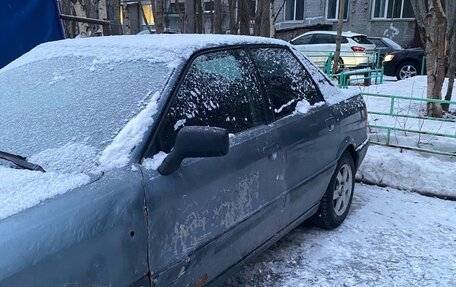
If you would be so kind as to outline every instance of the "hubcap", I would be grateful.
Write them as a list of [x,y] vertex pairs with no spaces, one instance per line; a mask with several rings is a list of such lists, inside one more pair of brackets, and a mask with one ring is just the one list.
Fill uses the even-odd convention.
[[417,75],[417,71],[415,67],[412,65],[407,65],[403,67],[402,67],[399,73],[401,79],[404,79],[416,76]]
[[336,178],[334,193],[333,196],[333,204],[334,210],[337,216],[340,216],[347,210],[349,203],[352,191],[353,181],[353,175],[351,167],[347,163],[341,166]]

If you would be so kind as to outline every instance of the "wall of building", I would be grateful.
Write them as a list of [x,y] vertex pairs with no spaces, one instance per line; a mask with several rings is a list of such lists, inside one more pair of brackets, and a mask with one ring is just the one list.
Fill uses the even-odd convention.
[[[382,37],[388,37],[405,47],[409,47],[413,41],[415,36],[415,20],[397,19],[375,20],[371,19],[372,0],[349,0],[348,13],[348,18],[344,23],[343,31],[349,31],[361,33],[371,36]],[[304,0],[304,20],[296,21],[284,21],[284,9],[282,9],[279,14],[275,25],[278,36],[283,39],[288,40],[296,36],[296,31],[315,30],[323,25],[330,25],[330,30],[337,30],[337,22],[333,20],[328,20],[326,16],[327,0]],[[274,11],[279,11],[283,1],[274,1],[279,3],[275,3]]]

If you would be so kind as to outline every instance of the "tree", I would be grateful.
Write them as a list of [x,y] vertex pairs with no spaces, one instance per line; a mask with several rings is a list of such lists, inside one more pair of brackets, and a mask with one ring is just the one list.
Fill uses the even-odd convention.
[[[445,100],[450,101],[452,96],[455,78],[456,66],[456,1],[451,1],[447,0],[446,12],[448,23],[447,35],[448,49],[447,53],[448,63],[448,68],[447,77],[449,78],[447,91],[445,96]],[[442,107],[444,111],[449,111],[449,104],[443,104]]]
[[336,48],[334,56],[334,60],[332,70],[332,74],[336,74],[337,72],[340,68],[340,56],[341,40],[341,36],[343,27],[343,23],[345,6],[345,1],[343,0],[338,2],[340,3],[339,9],[338,24],[336,42]]
[[153,0],[151,1],[152,7],[152,12],[154,17],[154,21],[156,33],[163,33],[164,31],[164,13],[165,1],[163,0]]
[[271,5],[270,0],[258,0],[257,5],[255,16],[255,19],[254,34],[258,36],[270,37],[270,24],[271,18],[270,20]]
[[238,0],[238,6],[239,26],[239,33],[242,35],[250,35],[250,20],[249,22],[250,17],[249,12],[250,12],[249,7],[249,0]]
[[238,23],[236,15],[237,1],[235,0],[228,0],[229,8],[229,20],[230,34],[237,34],[238,32]]
[[[441,99],[443,82],[445,77],[445,67],[447,51],[447,40],[446,36],[447,24],[447,18],[442,5],[442,0],[417,0],[411,1],[421,38],[425,46],[426,55],[427,89],[427,98],[432,99]],[[427,107],[427,116],[442,117],[442,106],[438,103],[429,103]]]
[[184,4],[185,6],[184,29],[183,33],[195,33],[195,1],[193,0],[185,0]]
[[196,33],[201,34],[205,33],[204,32],[203,29],[204,27],[203,23],[204,19],[203,12],[202,0],[195,0],[196,14]]
[[222,1],[220,0],[214,0],[214,15],[213,28],[213,32],[216,34],[221,34],[222,32],[223,14],[222,15],[223,11]]

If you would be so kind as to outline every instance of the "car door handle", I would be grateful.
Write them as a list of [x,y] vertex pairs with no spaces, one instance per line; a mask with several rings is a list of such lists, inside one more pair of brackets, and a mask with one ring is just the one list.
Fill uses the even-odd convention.
[[271,160],[275,160],[277,158],[277,154],[280,148],[278,144],[270,144],[272,145],[268,145],[264,147],[263,148],[263,153],[268,156],[269,159]]
[[327,127],[329,131],[333,131],[335,127],[335,119],[332,117],[330,117],[326,119],[325,122]]

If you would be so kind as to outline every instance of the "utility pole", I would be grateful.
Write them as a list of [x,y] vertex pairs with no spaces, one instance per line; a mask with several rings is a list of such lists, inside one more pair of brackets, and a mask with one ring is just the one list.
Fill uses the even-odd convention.
[[340,56],[341,40],[341,36],[343,28],[344,13],[345,7],[345,0],[339,0],[339,14],[337,31],[336,44],[336,50],[334,56],[334,60],[332,70],[332,74],[336,74],[339,69]]

